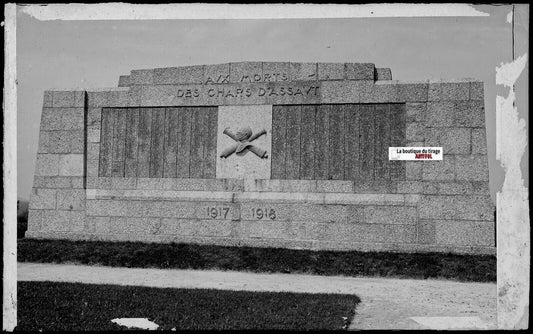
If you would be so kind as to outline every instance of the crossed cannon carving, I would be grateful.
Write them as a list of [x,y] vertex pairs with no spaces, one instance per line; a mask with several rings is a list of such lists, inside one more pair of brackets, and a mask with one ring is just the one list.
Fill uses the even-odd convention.
[[220,155],[221,158],[226,158],[235,153],[238,155],[242,155],[246,153],[246,151],[250,151],[255,154],[259,157],[263,159],[268,158],[267,151],[256,146],[251,143],[256,139],[263,135],[267,134],[265,128],[254,134],[253,134],[250,127],[245,127],[238,130],[234,135],[228,127],[222,132],[237,142],[224,150]]

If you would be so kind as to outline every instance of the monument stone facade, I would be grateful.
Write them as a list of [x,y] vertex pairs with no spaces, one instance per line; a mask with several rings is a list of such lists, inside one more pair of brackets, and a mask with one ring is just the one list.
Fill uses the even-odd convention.
[[[473,79],[408,82],[392,80],[391,71],[368,63],[239,62],[222,64],[135,70],[119,79],[119,87],[97,90],[45,90],[34,181],[30,201],[27,237],[50,239],[168,242],[322,250],[345,250],[495,254],[495,232],[494,207],[489,195],[486,132],[482,82]],[[388,147],[443,147],[444,156],[442,161],[393,161],[388,159]]]

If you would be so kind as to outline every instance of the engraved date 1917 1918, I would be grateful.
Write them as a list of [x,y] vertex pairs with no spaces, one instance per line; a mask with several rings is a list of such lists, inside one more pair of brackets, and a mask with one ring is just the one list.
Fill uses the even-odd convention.
[[274,209],[270,209],[266,208],[265,209],[259,208],[253,208],[251,209],[252,213],[252,217],[258,219],[268,219],[275,220],[276,218],[276,213]]
[[207,207],[207,215],[209,218],[216,219],[226,219],[230,208],[228,207]]
[[[275,210],[271,208],[251,208],[252,218],[261,220],[264,219],[276,220],[277,216]],[[227,219],[230,208],[228,207],[206,207],[207,217],[213,219]]]

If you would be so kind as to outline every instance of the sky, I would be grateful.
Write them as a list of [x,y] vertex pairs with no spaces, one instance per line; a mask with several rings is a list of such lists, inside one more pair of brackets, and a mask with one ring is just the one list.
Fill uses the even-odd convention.
[[[481,79],[485,84],[485,100],[491,197],[494,199],[503,182],[503,170],[495,157],[495,108],[496,94],[507,95],[508,90],[495,84],[496,67],[502,63],[512,61],[512,25],[507,21],[512,5],[474,7],[491,15],[481,17],[430,17],[301,19],[141,20],[40,21],[21,11],[17,10],[17,140],[18,198],[28,199],[32,186],[37,148],[40,119],[44,90],[56,88],[92,88],[117,87],[119,75],[127,75],[133,69],[137,69],[247,61],[336,62],[370,62],[379,67],[391,68],[394,80],[415,80],[465,78]],[[528,123],[527,112],[522,109],[520,114]],[[528,155],[523,158],[522,165],[527,167]],[[528,187],[528,176],[525,170],[524,178]]]

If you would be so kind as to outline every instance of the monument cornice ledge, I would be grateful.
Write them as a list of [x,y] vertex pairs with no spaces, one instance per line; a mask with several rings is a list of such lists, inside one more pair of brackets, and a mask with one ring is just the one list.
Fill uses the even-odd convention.
[[392,80],[391,70],[387,68],[376,68],[373,63],[358,62],[354,63],[346,62],[274,62],[252,61],[242,61],[217,64],[198,65],[132,70],[129,75],[122,75],[119,79],[119,86],[128,86],[142,84],[151,84],[156,85],[163,84],[228,83],[236,83],[248,81],[255,82],[290,81],[301,80],[317,81],[322,80]]
[[381,80],[377,81],[373,80],[348,80],[342,79],[320,80],[302,80],[280,81],[256,82],[240,82],[218,83],[176,83],[154,84],[135,84],[128,87],[108,88],[89,89],[88,91],[117,90],[127,90],[132,87],[157,86],[208,86],[231,85],[235,85],[240,84],[244,85],[249,84],[277,84],[300,83],[310,83],[339,82],[343,83],[358,82],[371,83],[377,85],[390,85],[397,84],[401,85],[406,84],[431,84],[454,83],[484,82],[482,80],[474,78],[450,78],[452,79],[432,80],[428,79],[422,80],[401,80],[397,79],[393,80]]
[[[325,83],[329,82],[340,83],[345,83],[350,80],[337,79],[332,80],[298,80],[275,82],[276,81],[266,82],[248,82],[226,83],[212,83],[206,84],[200,83],[148,84],[134,84],[130,86],[85,88],[81,87],[62,88],[47,88],[44,92],[78,92],[83,91],[92,93],[107,92],[124,92],[135,91],[147,87],[178,87],[201,86],[243,85],[254,84],[272,85],[281,84],[297,83],[308,84],[313,82],[318,83]],[[392,85],[428,84],[437,85],[435,84],[462,83],[483,83],[482,79],[470,78],[457,78],[433,80],[432,79],[420,80],[382,80],[378,81],[370,80],[355,80],[361,85],[366,84],[370,84],[379,86]]]
[[119,91],[130,91],[131,87],[100,87],[96,88],[89,88],[85,90],[88,92],[100,92]]
[[259,201],[266,201],[270,203],[334,204],[345,205],[405,205],[405,194],[361,193],[328,193],[317,192],[313,193],[307,192],[275,192],[249,191],[245,192],[239,191],[190,191],[168,190],[108,189],[86,189],[87,200],[109,200],[122,201],[145,200],[191,201],[210,202],[247,203]]
[[127,87],[91,88],[86,90],[66,89],[45,91],[44,107],[83,107],[85,91],[88,98],[88,107],[158,107],[220,105],[253,105],[363,103],[394,103],[483,100],[483,82],[472,78],[461,79],[435,80],[386,80],[382,81],[364,80],[332,80],[312,81],[300,80],[277,82],[228,83],[208,84],[173,84],[151,85],[134,85]]

